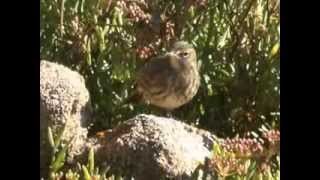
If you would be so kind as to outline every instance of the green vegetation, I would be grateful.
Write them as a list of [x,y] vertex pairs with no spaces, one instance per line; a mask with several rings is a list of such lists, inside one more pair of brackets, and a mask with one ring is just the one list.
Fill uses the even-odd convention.
[[[170,43],[178,39],[187,41],[193,44],[197,51],[198,59],[200,64],[201,86],[195,98],[189,103],[174,112],[174,116],[185,122],[210,131],[222,138],[245,137],[248,133],[255,132],[260,136],[259,128],[280,129],[280,29],[279,0],[226,0],[222,1],[214,0],[190,0],[180,1],[166,0],[162,1],[126,0],[113,1],[109,0],[41,0],[40,29],[40,58],[63,64],[77,71],[84,76],[90,95],[96,122],[93,131],[110,128],[137,114],[155,112],[147,106],[131,104],[120,106],[121,102],[129,96],[132,91],[133,81],[137,70],[147,59],[164,52]],[[276,158],[272,156],[273,160],[268,163],[274,173],[278,173],[279,167]],[[80,170],[85,174],[93,174],[91,167]],[[73,177],[73,172],[69,171],[67,176]]]

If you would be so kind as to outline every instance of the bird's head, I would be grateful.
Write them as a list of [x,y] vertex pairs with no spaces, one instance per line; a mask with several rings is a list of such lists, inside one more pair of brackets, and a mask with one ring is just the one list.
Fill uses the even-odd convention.
[[183,66],[190,66],[197,67],[197,61],[196,52],[193,46],[190,44],[184,41],[179,41],[175,43],[174,43],[172,47],[168,53],[166,54],[173,57],[174,57],[174,59],[178,60],[178,62],[174,62],[180,64]]

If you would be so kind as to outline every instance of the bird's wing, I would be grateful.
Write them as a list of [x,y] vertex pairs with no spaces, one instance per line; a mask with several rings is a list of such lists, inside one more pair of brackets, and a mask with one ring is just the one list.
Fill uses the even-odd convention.
[[146,63],[144,67],[139,71],[137,81],[137,85],[141,87],[144,91],[148,91],[153,94],[159,94],[165,91],[170,84],[174,76],[172,68],[170,65],[170,59],[165,56],[161,56],[163,57],[158,57],[150,60],[150,61]]

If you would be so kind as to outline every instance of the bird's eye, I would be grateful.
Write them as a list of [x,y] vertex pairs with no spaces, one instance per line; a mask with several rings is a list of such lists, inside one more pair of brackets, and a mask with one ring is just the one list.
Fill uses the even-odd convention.
[[186,57],[190,54],[187,52],[180,52],[179,55],[181,57]]

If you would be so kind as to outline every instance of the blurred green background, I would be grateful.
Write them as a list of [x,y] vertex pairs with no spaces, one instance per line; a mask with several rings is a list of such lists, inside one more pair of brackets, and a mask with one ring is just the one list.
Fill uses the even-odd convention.
[[279,0],[184,0],[179,1],[169,0],[124,0],[120,1],[104,0],[41,0],[40,25],[40,55],[42,59],[60,63],[77,71],[84,76],[90,94],[93,107],[95,124],[92,131],[96,131],[110,128],[140,113],[154,113],[150,107],[138,104],[131,104],[119,107],[120,103],[129,96],[132,91],[135,73],[144,62],[153,57],[164,52],[176,40],[184,40],[193,44],[197,51],[198,60],[200,65],[201,86],[196,96],[192,101],[174,112],[174,116],[185,122],[211,131],[221,137],[241,136],[250,131],[255,131],[263,125],[272,128],[280,129],[280,31]]

